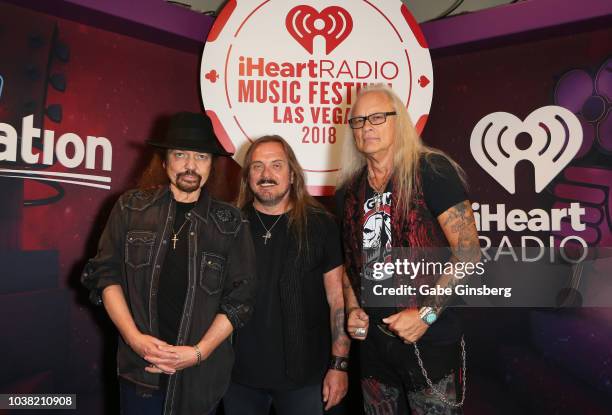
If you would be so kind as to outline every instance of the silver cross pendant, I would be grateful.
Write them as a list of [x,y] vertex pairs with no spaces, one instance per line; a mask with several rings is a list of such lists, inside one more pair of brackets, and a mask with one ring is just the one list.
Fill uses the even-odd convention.
[[268,231],[267,230],[266,234],[262,235],[262,236],[264,239],[264,245],[267,245],[268,240],[272,237],[271,233]]

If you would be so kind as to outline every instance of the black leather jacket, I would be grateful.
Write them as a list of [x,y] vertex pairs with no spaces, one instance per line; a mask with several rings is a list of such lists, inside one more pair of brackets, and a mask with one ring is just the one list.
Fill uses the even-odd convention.
[[[252,313],[255,287],[255,255],[248,223],[235,207],[215,200],[203,189],[195,208],[191,212],[191,221],[188,232],[189,243],[188,286],[177,341],[177,345],[193,345],[201,339],[218,313],[225,313],[235,329],[243,326]],[[159,338],[156,295],[158,290],[160,273],[168,247],[176,204],[168,186],[146,191],[132,190],[123,194],[114,206],[99,243],[98,254],[89,261],[82,275],[82,283],[91,290],[91,300],[101,305],[100,293],[105,287],[115,284],[121,285],[136,325],[141,332]],[[170,377],[168,384],[164,414],[207,414],[222,397],[229,383],[234,357],[229,337],[199,366],[187,368]],[[136,354],[120,336],[117,355],[118,375],[142,386],[158,389],[159,375],[145,372],[146,361]]]

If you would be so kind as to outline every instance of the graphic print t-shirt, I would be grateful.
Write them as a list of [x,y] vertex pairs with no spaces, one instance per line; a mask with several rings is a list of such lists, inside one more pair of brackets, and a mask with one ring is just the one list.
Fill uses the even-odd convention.
[[374,264],[392,262],[392,253],[391,214],[391,203],[393,188],[390,181],[382,194],[376,192],[368,185],[366,189],[365,201],[363,207],[364,216],[363,235],[363,244],[364,278],[363,283],[364,293],[362,297],[366,309],[370,309],[383,318],[391,313],[383,308],[392,306],[388,303],[388,297],[379,297],[372,294],[376,285],[388,288],[393,286],[392,274],[376,275],[374,269]]
[[[390,181],[381,197],[368,185],[366,189],[365,201],[363,208],[364,215],[363,238],[364,270],[365,278],[363,282],[364,295],[361,297],[366,299],[365,308],[372,321],[378,321],[394,313],[393,304],[389,304],[389,297],[379,297],[372,295],[375,284],[387,288],[395,287],[392,274],[383,274],[375,279],[373,269],[375,262],[392,262],[391,256],[393,244],[391,228],[391,204],[393,189]],[[420,165],[420,172],[422,180],[423,195],[426,203],[434,218],[456,204],[468,198],[462,183],[455,169],[445,157],[437,155],[432,155],[427,159],[422,157]],[[376,200],[380,198],[380,207],[376,209]]]

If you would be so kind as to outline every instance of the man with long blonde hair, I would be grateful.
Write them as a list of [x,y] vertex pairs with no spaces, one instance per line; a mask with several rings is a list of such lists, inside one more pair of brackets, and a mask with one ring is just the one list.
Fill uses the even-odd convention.
[[[341,209],[345,263],[344,290],[349,336],[361,341],[362,383],[365,410],[368,415],[431,414],[460,414],[465,388],[459,393],[458,384],[465,385],[464,379],[459,379],[460,368],[465,368],[465,353],[459,322],[451,309],[446,309],[451,295],[414,295],[412,291],[401,292],[407,279],[398,271],[375,272],[383,265],[391,265],[398,254],[392,248],[412,248],[411,260],[418,260],[416,253],[435,247],[450,249],[450,262],[472,262],[478,260],[480,251],[473,213],[465,192],[463,174],[459,166],[442,152],[424,145],[411,121],[405,106],[391,89],[380,84],[360,91],[349,120],[352,136],[346,138],[337,201]],[[429,284],[452,289],[458,280],[453,274],[429,277]],[[391,296],[379,297],[383,289],[391,288]]]
[[255,141],[248,150],[243,167],[238,205],[250,222],[257,260],[258,289],[252,321],[237,334],[235,341],[236,357],[231,386],[224,399],[225,415],[268,415],[272,405],[278,415],[317,415],[339,403],[346,393],[348,382],[347,374],[350,340],[344,330],[344,308],[342,288],[343,261],[338,228],[333,219],[317,201],[308,194],[303,171],[288,143],[280,136],[264,136]]

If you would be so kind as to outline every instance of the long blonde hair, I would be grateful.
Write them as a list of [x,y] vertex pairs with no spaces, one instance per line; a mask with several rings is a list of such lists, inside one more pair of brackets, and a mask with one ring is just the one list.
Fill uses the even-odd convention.
[[[394,91],[388,86],[384,84],[374,84],[360,90],[355,103],[365,94],[375,92],[385,94],[396,113],[395,122],[393,173],[395,184],[394,192],[397,192],[398,208],[406,213],[410,206],[410,202],[417,185],[416,179],[421,157],[427,158],[432,155],[439,155],[447,159],[456,170],[463,184],[467,187],[464,170],[443,151],[424,145],[412,121],[404,104]],[[347,134],[344,138],[344,143],[341,162],[342,169],[339,176],[338,183],[338,189],[353,180],[366,164],[366,157],[357,150],[351,129],[348,129]],[[435,164],[431,167],[435,169]]]
[[285,139],[277,135],[268,135],[259,138],[253,142],[246,153],[241,175],[240,189],[237,201],[237,206],[243,210],[254,201],[254,194],[249,185],[249,176],[253,153],[257,147],[265,143],[277,143],[281,145],[287,157],[290,173],[293,177],[293,181],[290,185],[289,199],[292,207],[288,214],[289,227],[295,229],[298,243],[298,251],[302,250],[302,243],[305,239],[308,222],[307,218],[309,209],[313,209],[319,212],[327,214],[325,208],[313,197],[309,194],[307,190],[304,172],[296,157],[294,152]]

